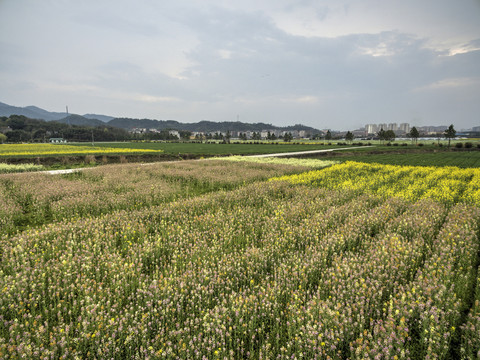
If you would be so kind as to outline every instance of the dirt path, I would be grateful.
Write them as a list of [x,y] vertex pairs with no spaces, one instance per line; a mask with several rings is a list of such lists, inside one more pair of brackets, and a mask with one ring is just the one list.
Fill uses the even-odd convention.
[[321,150],[301,151],[299,152],[277,153],[272,154],[250,155],[246,157],[276,157],[287,156],[300,155],[311,154],[329,152],[354,149],[360,148],[373,147],[375,146],[370,145],[372,146],[361,146],[342,148],[329,149]]
[[83,170],[88,169],[86,168],[73,168],[75,169],[71,169],[53,170],[43,171],[39,171],[39,173],[44,173],[53,175],[60,174],[67,174]]

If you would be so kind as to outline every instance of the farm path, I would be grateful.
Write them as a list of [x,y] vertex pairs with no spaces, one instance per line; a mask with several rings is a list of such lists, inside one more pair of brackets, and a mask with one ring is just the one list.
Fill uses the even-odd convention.
[[79,171],[86,169],[87,168],[75,168],[73,169],[68,169],[54,170],[42,171],[38,171],[41,173],[45,173],[53,175],[60,174],[67,174]]
[[373,147],[373,145],[369,145],[371,146],[358,146],[354,147],[338,148],[332,149],[318,150],[302,151],[298,152],[278,153],[270,154],[250,155],[246,157],[272,157],[291,156],[298,155],[313,154],[317,153],[330,152],[337,151],[354,149],[358,148]]

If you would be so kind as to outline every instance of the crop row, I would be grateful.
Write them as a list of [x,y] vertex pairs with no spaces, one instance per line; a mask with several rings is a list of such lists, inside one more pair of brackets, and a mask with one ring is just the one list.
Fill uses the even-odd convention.
[[342,156],[342,162],[348,160],[358,162],[375,163],[395,165],[406,166],[404,165],[417,166],[453,166],[463,168],[480,168],[480,151],[441,151],[439,152],[406,152],[402,153],[388,152],[381,154],[373,154],[353,155]]
[[0,174],[11,173],[27,172],[32,171],[37,171],[42,170],[45,168],[41,165],[29,164],[22,164],[18,165],[12,164],[6,164],[0,163]]
[[244,156],[228,156],[230,157],[214,158],[209,159],[212,160],[217,160],[219,159],[228,161],[241,162],[251,162],[265,164],[276,164],[297,166],[301,166],[309,168],[321,169],[339,163],[338,161],[329,160],[309,159],[294,158],[276,157],[266,157]]
[[478,274],[476,289],[476,295],[473,301],[473,305],[469,313],[465,323],[462,327],[462,335],[460,351],[462,358],[469,359],[480,358],[480,274]]
[[0,175],[0,196],[4,203],[0,211],[0,233],[10,232],[34,225],[74,218],[95,216],[119,210],[134,209],[155,205],[181,198],[221,189],[230,189],[236,186],[285,174],[289,174],[306,170],[308,168],[288,165],[257,164],[253,163],[245,164],[221,161],[185,161],[166,163],[109,165],[80,171],[72,174],[54,175],[37,173]]
[[480,169],[472,168],[462,169],[455,167],[428,167],[400,166],[347,162],[342,164],[332,166],[323,170],[316,170],[302,174],[280,177],[272,180],[286,181],[296,184],[307,184],[330,189],[347,189],[362,193],[371,193],[386,197],[398,197],[413,201],[425,198],[430,198],[450,205],[460,202],[465,202],[480,205]]
[[0,147],[0,156],[37,156],[52,155],[91,154],[128,153],[163,152],[162,150],[144,149],[122,148],[99,147],[91,146],[78,146],[59,144],[2,144]]
[[[379,196],[293,185],[284,182],[252,183],[232,191],[222,191],[136,211],[118,212],[94,219],[79,219],[46,226],[1,239],[0,357],[40,359],[66,357],[77,358],[178,358],[183,359],[250,358],[254,359],[329,358],[444,358],[461,354],[454,341],[473,344],[463,356],[478,352],[479,334],[468,330],[477,324],[473,319],[463,325],[462,314],[470,310],[477,280],[480,211],[477,207],[463,204],[449,207],[429,199],[411,202],[398,198],[383,199]],[[478,307],[471,309],[474,320]]]

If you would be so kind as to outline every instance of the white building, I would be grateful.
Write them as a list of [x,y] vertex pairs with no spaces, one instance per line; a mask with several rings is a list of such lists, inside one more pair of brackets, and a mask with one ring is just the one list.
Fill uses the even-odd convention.
[[51,138],[49,139],[50,143],[67,143],[67,140],[63,138]]
[[374,134],[378,132],[379,131],[378,126],[379,125],[373,124],[367,124],[365,127],[367,135],[368,134]]
[[384,130],[389,130],[396,131],[398,130],[398,126],[397,123],[390,123],[387,125],[387,129],[384,128]]
[[383,129],[384,131],[391,130],[395,132],[409,133],[410,129],[410,124],[408,123],[402,123],[399,125],[396,123],[381,123],[379,124],[369,124],[365,125],[365,130],[367,134],[375,134],[379,132],[379,131]]
[[401,123],[399,126],[398,130],[405,133],[409,133],[410,131],[410,124],[408,123]]

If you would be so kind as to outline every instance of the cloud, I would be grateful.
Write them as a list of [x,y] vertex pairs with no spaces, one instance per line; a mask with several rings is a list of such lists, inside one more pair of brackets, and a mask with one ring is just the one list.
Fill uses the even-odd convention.
[[450,78],[439,80],[427,85],[421,87],[413,90],[416,91],[420,91],[441,90],[450,90],[458,88],[471,87],[478,87],[480,84],[480,77],[475,78],[467,77],[461,78]]
[[[248,24],[240,37],[231,36],[221,29],[202,33],[205,27],[198,25],[199,37],[208,37],[208,41],[201,41],[199,45],[187,55],[194,65],[185,74],[192,84],[205,87],[205,91],[209,92],[219,88],[226,89],[222,93],[230,92],[232,96],[249,94],[253,97],[279,95],[315,96],[336,91],[346,92],[359,91],[388,83],[391,87],[405,86],[405,73],[399,75],[398,71],[407,71],[423,72],[422,66],[426,66],[437,56],[433,51],[423,49],[423,41],[414,37],[396,32],[389,32],[377,34],[363,34],[344,36],[332,39],[328,38],[309,38],[291,35],[277,28],[274,23],[262,21],[261,16],[243,14],[242,18],[235,13],[219,10],[213,17],[223,19],[223,24],[230,24],[229,29],[235,33],[241,23]],[[213,22],[204,16],[202,21],[209,23]],[[221,48],[220,53],[214,49]]]
[[472,52],[479,51],[480,49],[480,39],[476,39],[464,44],[460,44],[449,49],[448,48],[448,52],[447,56],[453,56],[461,54],[466,54]]
[[[378,0],[359,0],[331,1],[245,0],[241,2],[210,0],[179,0],[174,2],[107,0],[100,2],[71,0],[38,2],[30,0],[0,1],[0,74],[4,85],[0,91],[0,101],[58,108],[68,102],[71,107],[85,106],[85,113],[94,111],[125,116],[161,118],[166,117],[183,121],[235,119],[238,113],[243,120],[281,123],[304,122],[313,126],[346,128],[371,122],[408,121],[415,117],[434,123],[447,116],[448,111],[437,111],[448,103],[450,109],[456,109],[456,117],[467,123],[478,109],[473,95],[479,91],[480,41],[478,37],[478,6],[470,0],[459,6],[445,0],[418,2],[406,0],[394,5]],[[16,21],[20,16],[23,22],[20,28]]]

